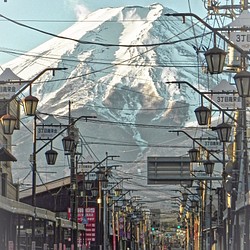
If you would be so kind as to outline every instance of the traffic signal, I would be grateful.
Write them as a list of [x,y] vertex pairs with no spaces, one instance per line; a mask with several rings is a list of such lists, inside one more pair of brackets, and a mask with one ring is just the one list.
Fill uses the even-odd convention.
[[151,227],[151,231],[155,231],[156,222],[154,221],[153,220]]

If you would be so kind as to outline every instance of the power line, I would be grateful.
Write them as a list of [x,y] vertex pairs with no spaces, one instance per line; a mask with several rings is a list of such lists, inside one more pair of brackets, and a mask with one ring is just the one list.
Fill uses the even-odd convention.
[[[9,21],[18,25],[47,35],[58,38],[72,41],[77,42],[81,44],[92,45],[96,45],[108,47],[129,47],[127,48],[136,47],[153,47],[163,45],[172,45],[181,41],[186,41],[191,40],[195,38],[202,37],[204,36],[204,34],[193,37],[189,37],[181,40],[178,40],[170,42],[166,42],[150,44],[114,44],[104,43],[94,42],[84,41],[72,38],[54,34],[54,33],[49,32],[27,25],[24,24],[7,17],[1,14],[0,13],[0,17],[1,17]],[[211,34],[211,32],[208,33]]]

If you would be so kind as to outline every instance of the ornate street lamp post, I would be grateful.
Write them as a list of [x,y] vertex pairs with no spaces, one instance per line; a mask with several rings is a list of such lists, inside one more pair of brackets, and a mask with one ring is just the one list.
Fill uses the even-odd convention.
[[204,167],[206,174],[210,176],[210,188],[209,186],[210,192],[210,207],[209,211],[210,209],[209,215],[210,213],[209,220],[209,249],[212,250],[212,242],[213,238],[212,231],[212,199],[212,180],[211,178],[213,173],[214,167],[214,162],[209,160],[207,160],[203,163],[204,165]]
[[72,229],[71,236],[72,234],[71,241],[72,239],[71,246],[75,249],[77,249],[78,233],[78,202],[76,193],[78,189],[77,172],[77,168],[75,160],[76,152],[77,141],[75,139],[75,133],[74,126],[69,125],[68,136],[64,137],[62,140],[63,147],[66,154],[69,153],[70,155],[70,203],[71,217],[71,221],[76,223],[76,230],[72,225]]
[[[244,197],[245,201],[245,205],[249,197],[249,188],[248,184],[249,180],[248,181],[249,169],[248,149],[247,134],[247,116],[246,112],[247,112],[246,98],[250,96],[250,73],[245,70],[243,70],[235,75],[234,78],[239,95],[240,96],[242,97],[242,104],[243,114],[242,118],[243,136],[243,162],[244,166],[243,170],[244,182],[244,190],[245,195]],[[250,246],[249,237],[249,206],[245,206],[244,208],[245,218],[244,241],[244,250],[248,250]],[[242,67],[245,68],[245,65]]]

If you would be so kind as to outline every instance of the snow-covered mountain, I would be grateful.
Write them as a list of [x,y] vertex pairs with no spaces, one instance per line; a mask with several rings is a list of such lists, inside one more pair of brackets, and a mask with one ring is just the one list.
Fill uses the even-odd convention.
[[[50,71],[43,75],[33,84],[32,94],[39,98],[39,111],[43,113],[54,114],[58,120],[67,124],[67,118],[69,111],[69,102],[71,102],[71,115],[76,118],[82,115],[98,117],[87,122],[80,120],[76,124],[83,139],[83,160],[91,156],[95,161],[102,160],[106,155],[106,151],[110,155],[119,155],[115,162],[122,166],[116,169],[116,174],[123,177],[135,177],[128,182],[131,187],[140,190],[145,200],[150,195],[163,200],[165,190],[158,187],[146,187],[146,174],[147,156],[174,156],[183,155],[192,144],[185,136],[177,136],[167,130],[184,127],[187,123],[195,121],[193,109],[198,105],[200,97],[184,84],[180,89],[176,84],[165,84],[166,81],[184,80],[200,87],[207,87],[207,75],[202,73],[197,61],[203,60],[202,55],[197,55],[195,48],[196,44],[201,44],[201,38],[193,39],[187,39],[202,33],[202,29],[196,26],[192,29],[189,22],[183,23],[180,18],[167,17],[163,15],[174,11],[157,4],[148,7],[133,6],[129,7],[101,9],[90,14],[82,21],[76,23],[62,33],[24,55],[2,66],[4,68],[10,68],[23,79],[31,79],[44,69],[50,67],[66,67],[66,70],[56,71],[54,76]],[[32,136],[26,126],[32,130],[32,118],[23,117],[21,131],[15,131],[13,142],[13,153],[18,160],[13,167],[13,173],[14,179],[26,182],[30,179],[30,169],[29,156],[32,152]],[[61,140],[56,140],[53,145],[59,153],[56,166],[45,166],[44,151],[39,152],[38,167],[39,178],[44,182],[67,175],[69,171],[67,157],[63,155]],[[38,148],[43,143],[38,141]]]

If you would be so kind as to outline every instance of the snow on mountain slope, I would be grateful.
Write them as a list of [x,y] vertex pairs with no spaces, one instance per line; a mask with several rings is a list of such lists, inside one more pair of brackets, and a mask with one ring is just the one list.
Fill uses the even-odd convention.
[[[97,115],[96,121],[76,123],[85,141],[84,158],[92,152],[87,148],[87,144],[100,160],[105,156],[105,152],[121,156],[119,162],[124,165],[120,171],[126,176],[136,175],[139,168],[142,174],[140,182],[142,186],[146,186],[146,160],[148,155],[173,156],[173,146],[186,140],[166,131],[170,129],[183,127],[188,121],[194,121],[193,110],[199,101],[199,96],[186,87],[178,88],[175,84],[169,85],[166,81],[181,80],[196,83],[199,75],[199,84],[206,86],[207,82],[207,76],[200,73],[196,64],[197,55],[194,49],[192,40],[178,41],[194,36],[193,31],[188,23],[184,24],[177,19],[164,16],[164,14],[172,11],[158,4],[147,7],[133,6],[129,7],[101,9],[88,15],[84,21],[76,23],[62,33],[24,55],[6,64],[2,68],[9,67],[23,79],[31,79],[44,69],[48,67],[64,67],[68,69],[55,72],[54,77],[50,71],[43,75],[33,86],[33,94],[39,98],[39,111],[62,116],[68,116],[68,103],[71,102],[71,114],[75,117],[83,115]],[[14,179],[22,179],[30,172],[28,155],[32,153],[31,134],[23,126],[21,131],[16,131],[14,138],[14,154],[18,160],[14,165]],[[55,167],[49,167],[53,174],[41,174],[41,178],[48,180],[61,177],[69,173],[68,163],[65,156],[61,156]],[[45,165],[44,158],[41,151],[38,161],[41,167]],[[176,155],[185,154],[185,148],[174,149]],[[26,125],[31,126],[33,120],[29,118],[23,118]],[[61,148],[60,141],[53,144],[56,148]],[[202,34],[201,28],[196,27],[196,32]],[[19,171],[23,166],[25,171]],[[130,184],[135,187],[138,183]],[[179,36],[175,35],[178,30]]]

